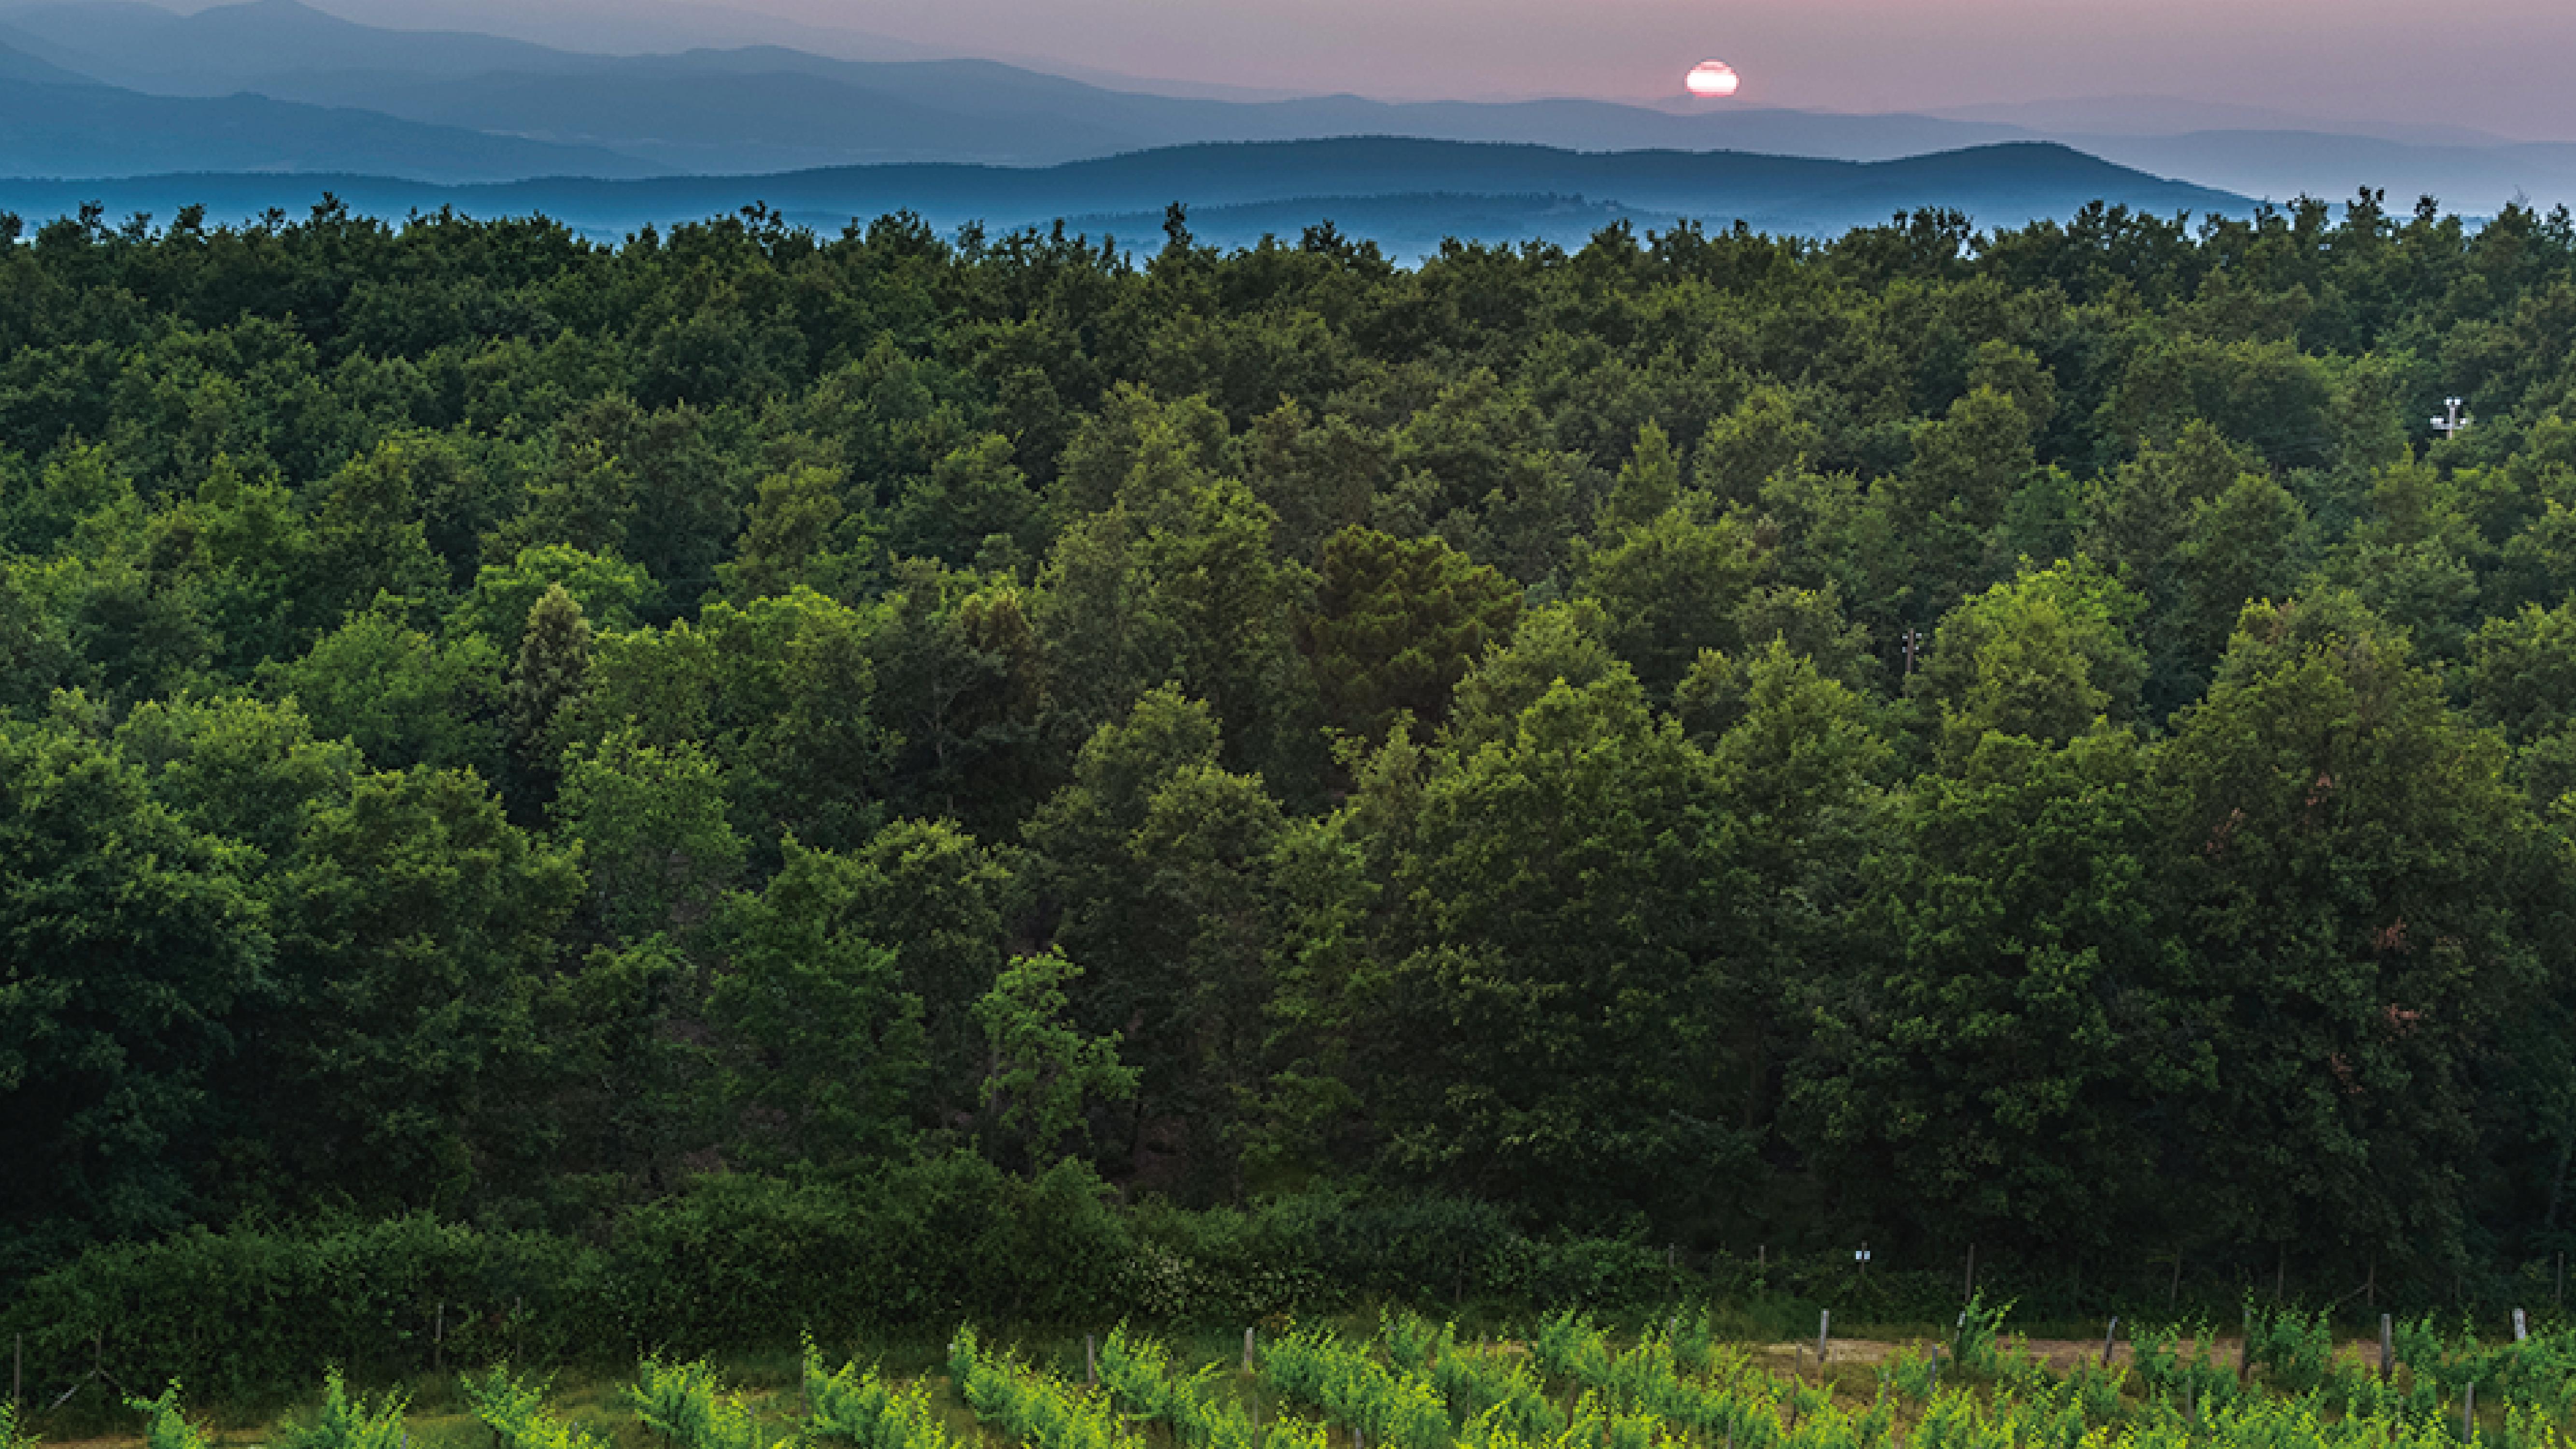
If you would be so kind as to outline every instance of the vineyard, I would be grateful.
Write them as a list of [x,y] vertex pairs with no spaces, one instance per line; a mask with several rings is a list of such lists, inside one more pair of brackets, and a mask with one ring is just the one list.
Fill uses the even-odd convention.
[[[2200,1323],[2140,1330],[2069,1363],[2003,1331],[2003,1312],[1972,1302],[1947,1340],[1783,1346],[1723,1342],[1707,1314],[1672,1314],[1640,1333],[1615,1333],[1574,1312],[1545,1319],[1526,1338],[1466,1340],[1455,1326],[1389,1313],[1370,1337],[1310,1326],[1246,1335],[1241,1362],[1184,1363],[1169,1345],[1121,1328],[1084,1345],[1082,1366],[1058,1368],[959,1328],[939,1372],[906,1379],[856,1359],[834,1368],[809,1339],[795,1385],[759,1393],[732,1383],[711,1363],[646,1359],[603,1413],[572,1412],[505,1366],[463,1376],[455,1444],[508,1449],[1476,1449],[2390,1449],[2487,1443],[2503,1449],[2562,1449],[2576,1408],[2576,1329],[2560,1328],[2497,1344],[2423,1320],[2388,1326],[2379,1346],[2338,1346],[2323,1315],[2250,1311],[2233,1337]],[[354,1395],[334,1369],[315,1407],[267,1434],[267,1449],[411,1449],[404,1394]],[[145,1449],[212,1449],[216,1438],[188,1416],[177,1382],[155,1398],[130,1397]],[[0,1410],[0,1449],[35,1449],[14,1410]],[[452,1442],[423,1425],[423,1445]]]

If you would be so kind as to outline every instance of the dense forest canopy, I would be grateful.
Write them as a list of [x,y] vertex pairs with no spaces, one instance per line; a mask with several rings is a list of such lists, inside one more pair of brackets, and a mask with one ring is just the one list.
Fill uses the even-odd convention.
[[[545,221],[378,223],[334,206],[243,230],[84,218],[0,233],[0,1120],[0,1280],[193,1225],[406,1215],[573,1234],[716,1177],[838,1184],[971,1153],[1008,1178],[1091,1171],[1128,1201],[1215,1207],[1337,1184],[1497,1203],[1526,1223],[1696,1246],[1846,1242],[2074,1264],[2177,1253],[2391,1274],[2544,1258],[2568,1242],[2576,1082],[2576,226],[2515,208],[2481,225],[2363,197],[2199,224],[2107,210],[1991,236],[1931,213],[1817,244],[1744,233],[1603,234],[1583,249],[1456,247],[1409,270],[1330,230],[1227,255],[1196,244],[1179,214],[1149,260],[1060,232],[944,237],[896,216],[824,240],[760,212],[596,247]],[[2454,437],[2426,421],[2456,394],[2475,421]]]

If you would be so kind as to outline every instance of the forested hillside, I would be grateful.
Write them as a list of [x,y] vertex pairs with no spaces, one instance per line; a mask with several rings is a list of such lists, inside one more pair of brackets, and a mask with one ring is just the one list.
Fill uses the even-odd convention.
[[[1606,232],[1580,251],[1455,248],[1411,270],[1330,233],[1223,255],[1188,235],[1135,262],[1060,233],[943,237],[896,217],[823,240],[758,213],[599,248],[549,224],[317,215],[243,230],[56,222],[0,253],[0,1281],[197,1225],[335,1229],[400,1216],[601,1243],[656,1204],[769,1190],[893,1198],[924,1182],[1153,1211],[1410,1201],[1694,1253],[1871,1245],[1890,1267],[1986,1259],[2102,1276],[2209,1270],[2440,1286],[2549,1259],[2567,1243],[2576,1065],[2576,225],[2514,209],[2482,226],[2362,199],[2199,225],[2109,211],[1986,237],[1933,213],[1819,244],[1734,234]],[[2470,400],[2467,432],[2430,430],[2445,395]]]
[[[2069,218],[2095,200],[2153,214],[2252,216],[2251,199],[2112,165],[2057,144],[2006,144],[1865,163],[1737,152],[1582,152],[1544,147],[1363,136],[1268,143],[1181,146],[1039,168],[949,164],[857,165],[753,176],[709,175],[639,179],[567,174],[563,160],[536,180],[447,185],[376,174],[230,162],[228,175],[169,165],[156,174],[97,180],[98,171],[20,161],[45,175],[0,179],[0,209],[39,219],[74,217],[89,205],[115,216],[168,216],[197,205],[212,225],[251,225],[276,210],[295,216],[335,199],[357,214],[449,213],[480,221],[543,216],[599,243],[760,205],[783,225],[836,233],[851,218],[909,213],[944,235],[971,223],[995,234],[1058,223],[1095,238],[1154,238],[1170,205],[1186,206],[1199,239],[1229,250],[1329,222],[1354,242],[1374,241],[1401,265],[1436,255],[1447,239],[1492,245],[1540,240],[1579,248],[1600,230],[1623,221],[1643,234],[1691,220],[1722,229],[1740,220],[1765,233],[1820,239],[1928,206],[1958,212],[1987,229]],[[383,139],[327,126],[334,139],[382,149]],[[159,145],[175,131],[165,118],[146,128]],[[35,113],[59,121],[60,106],[38,96]],[[0,114],[0,155],[13,141]]]

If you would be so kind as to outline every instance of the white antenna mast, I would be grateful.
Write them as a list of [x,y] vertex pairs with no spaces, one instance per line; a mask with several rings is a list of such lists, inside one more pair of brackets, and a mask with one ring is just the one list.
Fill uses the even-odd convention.
[[2447,439],[2467,430],[2471,420],[2464,412],[2465,400],[2456,396],[2445,399],[2446,414],[2431,419],[2431,427]]

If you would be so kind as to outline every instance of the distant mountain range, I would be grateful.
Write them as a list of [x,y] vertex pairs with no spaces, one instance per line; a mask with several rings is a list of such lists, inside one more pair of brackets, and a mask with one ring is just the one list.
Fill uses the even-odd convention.
[[204,204],[215,219],[248,219],[276,206],[299,213],[327,191],[358,210],[392,216],[449,207],[471,216],[545,214],[604,239],[763,203],[793,222],[832,233],[852,220],[909,210],[944,230],[977,221],[998,230],[1065,220],[1155,246],[1166,205],[1190,206],[1195,230],[1206,239],[1236,245],[1328,220],[1410,255],[1449,235],[1496,241],[1536,236],[1576,240],[1617,219],[1660,228],[1686,218],[1722,228],[1740,219],[1768,232],[1828,235],[1920,207],[1954,207],[1990,226],[2070,213],[2097,198],[2161,214],[2247,211],[2245,198],[2143,175],[2050,143],[2020,143],[1871,163],[1716,152],[1583,153],[1531,146],[1367,138],[1187,146],[1041,168],[916,164],[829,168],[751,177],[560,178],[477,185],[439,185],[380,176],[188,175],[70,181],[0,180],[0,207],[31,215],[59,215],[95,200],[116,216]]
[[2336,202],[2348,201],[2364,184],[2386,192],[2389,206],[2405,211],[2421,196],[2432,195],[2448,209],[2472,215],[2491,215],[2516,198],[2543,207],[2576,203],[2576,145],[2528,143],[2485,145],[2407,144],[2373,137],[2278,130],[2229,130],[2166,136],[2072,136],[2068,142],[2106,159],[2163,174],[2188,176],[2199,182],[2278,202],[2304,194]]
[[2489,147],[2514,144],[2507,138],[2464,127],[2362,118],[2320,118],[2258,105],[2207,102],[2155,95],[2116,95],[1957,107],[1932,112],[1940,118],[2001,125],[2051,134],[2099,136],[2167,136],[2206,131],[2286,131],[2367,137],[2409,145]]
[[2013,127],[1919,116],[1850,116],[1754,109],[1688,115],[1589,100],[1390,104],[1345,95],[1252,103],[1127,92],[982,60],[848,61],[772,46],[640,56],[591,55],[480,35],[396,30],[353,24],[293,0],[250,0],[182,16],[131,0],[56,0],[0,13],[0,46],[125,91],[208,98],[248,92],[279,101],[368,110],[403,120],[614,152],[669,172],[741,173],[878,161],[969,161],[1031,166],[1197,142],[1305,139],[1365,135],[1542,144],[1582,150],[1726,149],[1873,161],[2031,136]]
[[[408,31],[470,32],[520,40],[557,49],[600,54],[664,54],[696,49],[767,45],[786,46],[843,59],[894,60],[955,58],[955,52],[835,24],[807,24],[747,5],[742,0],[456,0],[318,0],[331,14],[361,23]],[[1220,87],[1192,88],[1210,93],[1251,94]],[[991,58],[1009,60],[1012,56],[996,50]],[[204,0],[188,0],[188,8],[197,8]]]
[[[1047,73],[673,1],[656,9],[649,36],[687,41],[757,35],[797,41],[608,55],[536,42],[564,27],[515,24],[516,36],[369,25],[295,0],[246,0],[184,15],[136,0],[0,0],[0,173],[21,212],[93,201],[165,214],[184,199],[245,211],[308,204],[324,184],[375,209],[548,210],[604,235],[759,199],[831,225],[896,206],[1004,226],[1068,215],[1123,231],[1176,198],[1198,206],[1206,234],[1256,236],[1323,202],[1377,220],[1387,238],[1441,235],[1444,214],[1479,236],[1574,235],[1610,220],[1743,219],[1785,231],[1826,231],[1915,205],[1950,205],[1997,222],[2058,214],[2097,197],[2156,210],[2243,210],[2246,197],[2347,196],[2364,184],[2387,189],[2396,206],[2429,189],[2460,210],[2491,212],[2512,197],[2576,200],[2576,146],[2528,145],[2452,128],[2313,121],[2256,107],[2125,97],[1974,108],[1942,115],[1863,115],[1562,100],[1393,104],[1349,96],[1268,99]],[[505,21],[507,0],[437,0],[428,11],[379,0],[324,0],[369,15]]]
[[312,71],[360,71],[428,78],[547,68],[578,57],[537,45],[483,35],[394,30],[351,23],[293,0],[251,0],[183,15],[137,0],[44,0],[0,11],[0,41],[93,79],[128,87],[170,94],[213,94],[266,89],[269,81]]
[[0,166],[23,176],[109,177],[174,170],[281,172],[358,169],[405,177],[443,181],[503,180],[538,175],[630,176],[660,174],[664,168],[607,149],[540,141],[465,128],[421,124],[366,110],[288,103],[250,94],[208,98],[156,96],[64,77],[44,61],[0,48]]

